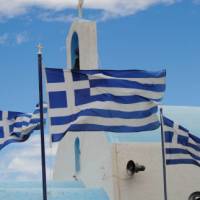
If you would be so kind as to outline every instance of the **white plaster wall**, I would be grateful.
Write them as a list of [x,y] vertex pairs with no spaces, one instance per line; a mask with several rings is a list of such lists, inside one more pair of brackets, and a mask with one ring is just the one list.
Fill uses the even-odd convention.
[[[163,182],[161,148],[160,143],[132,143],[130,144],[118,144],[117,146],[118,172],[115,174],[118,176],[120,200],[160,200],[164,199],[163,194]],[[175,165],[173,166],[167,166],[168,196],[168,200],[187,200],[191,193],[196,191],[200,191],[200,172],[198,167],[191,165]],[[127,162],[131,159],[138,163],[146,166],[145,172],[138,173],[132,178],[128,178],[125,170]]]
[[192,193],[196,191],[200,191],[200,168],[196,166],[190,165],[178,165],[174,166],[167,166],[168,184],[168,190],[169,200],[188,200],[188,198],[190,195]]
[[55,164],[53,172],[53,179],[56,180],[74,180],[73,175],[74,177],[75,171],[75,161],[74,146],[74,142],[77,136],[77,134],[70,134],[68,133],[61,141],[59,144],[56,157]]
[[107,142],[107,139],[104,133],[87,133],[87,135],[85,138],[81,153],[81,170],[79,175],[78,173],[78,177],[89,187],[100,187],[104,188],[107,193],[110,194],[111,199],[114,199],[114,196],[116,192],[114,190],[112,172],[113,171],[112,166],[113,159],[112,156],[112,145]]
[[[89,187],[100,187],[104,188],[106,192],[110,195],[111,199],[117,199],[113,196],[118,192],[113,190],[117,188],[114,187],[113,180],[112,172],[113,172],[112,166],[113,160],[112,156],[113,156],[112,144],[109,144],[106,137],[104,133],[88,132],[90,133],[68,133],[64,138],[60,144],[58,148],[56,159],[55,167],[53,176],[55,180],[74,180],[73,176],[75,175],[78,180],[83,181],[84,184]],[[81,169],[79,173],[75,173],[75,169],[74,142],[77,136],[80,140],[81,162]]]
[[[72,180],[74,175],[88,187],[103,187],[108,194],[111,200],[142,200],[147,198],[150,200],[161,200],[163,196],[162,183],[162,175],[160,146],[156,144],[139,144],[135,143],[125,144],[108,144],[106,136],[102,133],[68,133],[60,144],[58,151],[54,173],[54,180]],[[133,160],[141,164],[143,164],[147,167],[146,171],[137,174],[131,178],[127,176],[126,169],[126,165],[129,160]],[[79,137],[81,146],[81,171],[77,174],[75,173],[74,158],[74,142],[76,137]]]
[[[54,174],[54,180],[72,180],[74,175],[88,187],[103,187],[108,194],[111,200],[163,200],[163,183],[162,166],[161,147],[160,143],[129,143],[111,144],[107,142],[106,136],[102,133],[69,133],[63,140],[60,145],[58,150]],[[183,165],[177,166],[167,166],[168,194],[169,200],[187,200],[190,194],[196,191],[200,191],[200,175],[198,167],[190,165],[187,166]],[[81,171],[77,174],[75,173],[74,160],[74,141],[77,136],[79,137],[81,146]],[[130,159],[138,163],[146,166],[146,171],[136,174],[132,177],[127,176],[126,167],[127,163]]]
[[[119,190],[119,199],[122,200],[163,200],[162,175],[162,161],[160,145],[148,143],[149,144],[141,143],[127,143],[125,144],[117,144],[117,158],[118,168],[115,173],[118,178]],[[128,176],[126,170],[126,166],[129,160],[133,160],[135,162],[145,166],[146,170],[143,172],[138,173],[131,177]]]

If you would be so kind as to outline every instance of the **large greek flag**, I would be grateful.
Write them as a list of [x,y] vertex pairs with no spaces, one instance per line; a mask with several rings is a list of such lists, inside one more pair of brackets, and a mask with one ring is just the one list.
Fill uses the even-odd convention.
[[159,123],[157,115],[157,105],[156,101],[160,101],[162,99],[165,89],[165,82],[166,72],[164,71],[154,73],[137,70],[125,70],[121,71],[111,70],[82,70],[78,72],[74,71],[59,69],[45,68],[47,82],[46,86],[48,94],[49,102],[50,132],[52,136],[52,141],[55,142],[61,140],[67,131],[106,131],[123,133],[121,132],[135,132],[153,130],[159,127]]
[[[25,113],[8,111],[0,111],[0,150],[10,143],[21,142],[26,141],[34,130],[39,130],[40,126],[40,113],[38,105],[33,113]],[[48,105],[44,104],[44,113],[47,113],[47,106]]]
[[181,126],[176,124],[171,120],[165,117],[163,119],[164,127],[163,125],[164,130],[165,142],[166,164],[168,165],[185,164],[193,164],[199,166],[200,166],[200,138],[197,137],[193,135],[185,128]]
[[159,121],[157,115],[157,102],[161,100],[164,94],[166,71],[156,72],[149,72],[137,70],[125,70],[121,71],[111,70],[82,70],[78,72],[68,70],[45,68],[46,82],[47,80],[46,86],[48,94],[49,102],[50,132],[52,136],[52,141],[55,142],[61,140],[67,131],[105,131],[122,133],[123,132],[137,132],[157,129],[159,126]]

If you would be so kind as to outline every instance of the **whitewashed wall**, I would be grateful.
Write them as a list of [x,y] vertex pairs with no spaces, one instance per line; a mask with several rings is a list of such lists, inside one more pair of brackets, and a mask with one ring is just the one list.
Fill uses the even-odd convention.
[[[114,187],[112,171],[113,172],[113,164],[112,166],[113,160],[112,156],[113,154],[112,145],[108,143],[105,134],[101,133],[78,133],[80,134],[73,133],[69,133],[62,141],[59,146],[56,158],[54,173],[54,180],[74,180],[74,174],[77,180],[82,181],[86,186],[91,187],[101,187],[105,188],[106,192],[110,195],[111,199],[115,199],[114,195],[118,192],[113,190],[117,187]],[[75,164],[74,143],[77,136],[80,140],[81,160],[81,169],[79,173],[75,173]]]
[[[132,143],[112,144],[108,143],[104,134],[90,133],[81,133],[79,134],[69,134],[61,143],[58,151],[56,164],[54,174],[54,180],[72,180],[74,175],[88,187],[103,187],[108,194],[111,200],[163,200],[163,179],[162,170],[161,149],[159,143]],[[200,177],[199,168],[191,165],[187,166],[183,165],[177,166],[168,166],[167,168],[168,190],[169,200],[187,200],[190,194],[200,190]],[[77,174],[75,173],[74,160],[74,141],[77,136],[79,136],[81,144],[81,171]],[[146,171],[136,174],[132,177],[128,177],[126,171],[126,165],[129,160],[132,160],[146,166]]]

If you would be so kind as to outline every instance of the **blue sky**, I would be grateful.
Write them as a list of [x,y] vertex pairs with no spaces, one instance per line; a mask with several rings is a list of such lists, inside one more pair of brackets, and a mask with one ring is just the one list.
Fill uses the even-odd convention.
[[[85,18],[97,21],[98,31],[98,43],[101,69],[139,69],[154,70],[167,69],[167,90],[163,103],[169,105],[196,106],[200,106],[200,28],[199,24],[200,20],[200,1],[177,0],[123,0],[106,0],[86,0],[84,14]],[[0,10],[0,75],[1,73],[0,86],[1,95],[0,108],[3,110],[13,110],[25,112],[31,112],[38,100],[37,65],[37,51],[36,47],[39,42],[43,44],[44,48],[44,64],[49,67],[66,66],[66,59],[65,39],[71,23],[77,13],[75,9],[76,2],[71,0],[61,0],[53,2],[49,0],[33,1],[31,0],[26,2],[14,0],[10,5],[8,1],[2,0]],[[14,153],[9,148],[4,151],[9,156],[5,157],[5,162],[1,164],[0,171],[5,174],[15,165],[22,165]],[[25,148],[29,145],[26,145],[22,147]],[[32,169],[38,172],[40,170]],[[14,145],[13,148],[19,147]]]
[[[199,24],[200,16],[200,5],[191,1],[180,1],[182,2],[171,4],[161,4],[150,6],[146,10],[137,12],[126,16],[113,16],[108,14],[107,19],[102,19],[102,10],[85,9],[85,17],[91,19],[96,19],[98,22],[98,39],[100,63],[102,69],[132,69],[137,68],[151,70],[167,69],[167,89],[164,101],[164,104],[196,106],[200,105],[200,82],[199,78],[200,72],[200,28]],[[7,16],[2,17],[0,32],[0,60],[1,72],[0,87],[1,95],[0,108],[3,109],[26,111],[31,111],[38,98],[37,83],[37,67],[36,46],[40,41],[44,46],[44,64],[51,67],[62,66],[66,66],[66,62],[65,39],[71,23],[72,17],[76,16],[76,11],[72,9],[65,9],[58,12],[37,7],[33,7],[28,9],[26,14],[19,14],[10,18]],[[43,14],[43,17],[39,16]]]

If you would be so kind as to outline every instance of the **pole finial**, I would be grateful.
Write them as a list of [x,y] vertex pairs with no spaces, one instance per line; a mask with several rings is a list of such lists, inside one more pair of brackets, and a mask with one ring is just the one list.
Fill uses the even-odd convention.
[[83,16],[83,8],[84,0],[79,0],[78,5],[78,14],[79,18],[82,18]]
[[38,49],[38,54],[42,54],[42,52],[43,46],[39,43],[37,47]]

